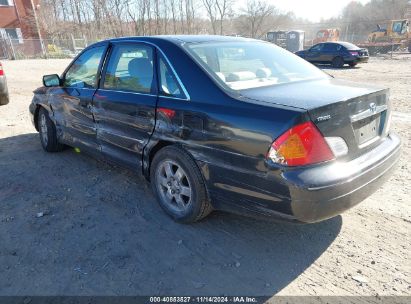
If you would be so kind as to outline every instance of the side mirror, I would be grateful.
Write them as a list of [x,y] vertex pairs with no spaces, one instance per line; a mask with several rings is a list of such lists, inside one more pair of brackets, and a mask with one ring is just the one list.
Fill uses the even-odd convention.
[[60,77],[56,74],[51,74],[53,75],[47,75],[43,76],[43,83],[45,87],[53,87],[60,86],[61,82],[61,81]]

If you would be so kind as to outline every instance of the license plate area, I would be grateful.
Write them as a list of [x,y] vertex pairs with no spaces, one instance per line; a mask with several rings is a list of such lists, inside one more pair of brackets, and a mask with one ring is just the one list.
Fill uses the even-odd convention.
[[359,146],[363,146],[370,142],[374,139],[381,135],[381,113],[376,114],[357,121],[353,122],[353,127],[356,139]]

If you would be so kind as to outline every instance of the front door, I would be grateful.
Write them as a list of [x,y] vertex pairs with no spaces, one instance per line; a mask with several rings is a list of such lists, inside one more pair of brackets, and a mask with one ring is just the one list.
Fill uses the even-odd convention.
[[104,71],[100,86],[93,99],[93,111],[97,126],[97,138],[104,154],[113,160],[137,169],[141,166],[143,150],[149,140],[155,125],[155,112],[157,100],[157,91],[154,65],[155,51],[152,46],[142,43],[122,43],[112,43],[108,61]]
[[62,85],[59,87],[53,87],[48,92],[49,103],[53,111],[53,114],[59,134],[60,140],[73,146],[93,151],[99,150],[96,135],[96,129],[91,109],[91,103],[97,86],[102,59],[105,53],[107,45],[101,45],[92,48],[85,51],[71,64],[62,77]]
[[321,55],[322,49],[324,44],[320,43],[321,44],[318,44],[309,49],[310,50],[306,53],[306,57],[305,59],[310,62],[316,63],[321,61]]

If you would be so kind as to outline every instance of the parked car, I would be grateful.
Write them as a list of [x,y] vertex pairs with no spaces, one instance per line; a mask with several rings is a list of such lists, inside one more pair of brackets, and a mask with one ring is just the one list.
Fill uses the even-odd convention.
[[317,44],[306,50],[296,52],[297,55],[312,63],[325,64],[330,64],[336,68],[340,68],[347,64],[352,67],[354,67],[359,63],[363,63],[368,62],[369,58],[368,50],[364,48],[360,48],[352,43],[344,42],[326,42]]
[[5,105],[9,103],[9,97],[8,90],[7,81],[3,67],[0,61],[0,106],[3,105]]
[[180,222],[192,222],[202,219],[214,209],[224,210],[254,216],[263,216],[307,223],[320,221],[337,215],[371,195],[389,176],[398,160],[400,151],[400,138],[390,130],[391,105],[388,89],[333,79],[316,67],[289,52],[267,42],[244,38],[213,36],[162,36],[118,38],[100,42],[86,48],[61,75],[48,75],[43,78],[44,86],[36,89],[30,108],[33,122],[40,135],[41,144],[46,152],[60,151],[67,145],[127,166],[143,174],[149,180],[161,206],[171,217]]

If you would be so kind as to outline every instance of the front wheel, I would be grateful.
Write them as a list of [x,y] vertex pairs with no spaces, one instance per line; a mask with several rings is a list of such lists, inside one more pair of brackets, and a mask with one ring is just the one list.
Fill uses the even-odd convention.
[[193,159],[182,149],[173,146],[169,146],[160,150],[155,156],[152,162],[150,170],[150,175],[152,188],[161,206],[170,217],[179,222],[190,223],[198,221],[205,217],[212,211],[212,207],[209,201],[205,184],[200,171]]
[[349,63],[349,66],[353,68],[358,64],[356,63],[353,62]]
[[38,125],[38,129],[40,134],[40,138],[43,149],[48,152],[57,152],[62,150],[65,146],[58,142],[56,128],[53,122],[50,118],[48,112],[45,108],[40,108],[37,121]]
[[344,65],[344,61],[342,57],[335,57],[332,61],[332,66],[335,68],[342,68]]

